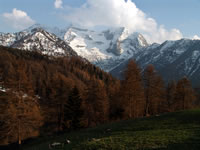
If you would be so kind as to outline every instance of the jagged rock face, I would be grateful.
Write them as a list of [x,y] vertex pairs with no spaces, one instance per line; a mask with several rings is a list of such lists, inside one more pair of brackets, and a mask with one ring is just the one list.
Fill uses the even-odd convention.
[[15,48],[31,51],[37,51],[43,54],[51,56],[77,56],[76,52],[72,50],[72,48],[65,42],[59,38],[57,36],[46,31],[41,28],[37,27],[39,28],[35,28],[16,33],[10,34],[11,33],[5,34],[1,34],[0,37],[0,44],[4,46],[9,46]]
[[25,37],[18,41],[17,41],[12,45],[10,46],[12,47],[20,49],[27,50],[31,51],[38,50],[43,54],[53,56],[75,56],[76,54],[71,48],[71,47],[67,45],[68,44],[53,34],[51,34],[40,28],[36,28],[31,30],[31,34],[29,34]]
[[72,27],[67,29],[67,31],[63,37],[60,37],[65,41],[78,53],[78,55],[88,60],[92,63],[98,66],[104,70],[106,71],[110,71],[111,70],[134,55],[143,50],[144,48],[148,46],[148,44],[141,34],[136,33],[130,34],[127,29],[123,28],[117,28],[104,31],[100,32],[84,29],[81,29]]
[[21,39],[27,35],[29,33],[23,32],[19,32],[17,33],[9,33],[3,34],[5,33],[0,33],[0,45],[7,46],[12,46],[10,45],[14,44],[14,42]]
[[131,57],[144,49],[148,44],[141,34],[137,33],[130,34],[127,29],[123,28],[119,28],[111,29],[104,31],[95,31],[86,29],[82,29],[75,27],[70,27],[61,30],[57,28],[50,28],[37,24],[21,32],[16,33],[12,34],[0,34],[0,44],[5,46],[9,46],[25,50],[39,50],[43,54],[58,56],[69,55],[74,55],[73,50],[80,56],[82,57],[106,71],[109,71],[116,67]]
[[14,43],[15,39],[16,38],[14,34],[6,33],[8,34],[0,33],[0,45],[7,46],[9,46]]
[[142,57],[138,59],[138,63],[143,67],[147,64],[153,64],[160,73],[166,80],[170,80],[172,79],[176,80],[186,76],[190,78],[194,84],[200,81],[197,81],[200,76],[200,41],[198,40],[191,40],[181,39],[183,40],[173,41],[167,41],[159,46],[159,47],[153,49],[149,52],[146,54],[140,56]]
[[[138,53],[138,54],[132,57],[132,58],[136,60],[139,65],[144,69],[148,64],[153,64],[158,71],[166,81],[171,80],[177,80],[185,76],[186,76],[192,81],[193,85],[199,85],[200,83],[199,79],[200,75],[200,42],[199,40],[195,40],[181,39],[183,40],[173,41],[167,41],[162,44],[154,44],[146,48],[142,53]],[[127,60],[126,62],[122,64],[110,72],[114,75],[121,78],[122,77],[120,72],[123,72],[128,62]]]
[[188,77],[192,80],[193,84],[199,83],[200,71],[200,40],[192,40],[184,39],[176,41],[167,41],[161,44],[155,44],[149,45],[141,34],[137,33],[131,33],[125,28],[116,28],[103,31],[95,31],[87,29],[82,29],[74,27],[69,27],[65,29],[51,28],[39,25],[35,25],[25,30],[17,33],[0,33],[0,45],[13,47],[25,50],[34,51],[38,51],[44,54],[55,56],[74,56],[78,55],[106,71],[111,72],[114,76],[122,78],[121,74],[125,69],[129,59],[135,59],[140,66],[144,69],[149,64],[153,64],[165,80],[178,79],[184,76]]

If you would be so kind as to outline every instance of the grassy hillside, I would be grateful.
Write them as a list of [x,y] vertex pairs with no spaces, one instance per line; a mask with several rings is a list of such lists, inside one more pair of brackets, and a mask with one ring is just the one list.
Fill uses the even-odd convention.
[[180,150],[200,150],[200,109],[195,110],[185,111],[179,112],[166,114],[159,116],[123,121],[100,126],[95,128],[87,129],[80,131],[70,133],[59,136],[50,137],[36,140],[28,143],[22,148],[25,150],[49,150],[48,143],[58,142],[62,142],[66,139],[70,139],[71,143],[67,144],[63,147],[58,147],[55,149],[63,149],[70,150],[68,149],[81,150],[138,150],[136,149],[145,150],[155,149],[164,150],[173,150],[171,149]]

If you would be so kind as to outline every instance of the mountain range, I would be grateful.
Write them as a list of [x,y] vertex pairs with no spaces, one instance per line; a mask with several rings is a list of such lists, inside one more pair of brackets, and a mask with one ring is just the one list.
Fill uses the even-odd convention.
[[132,59],[136,60],[143,70],[148,64],[153,64],[166,81],[179,79],[184,76],[186,76],[192,81],[193,85],[199,85],[200,83],[199,79],[200,75],[200,40],[183,39],[176,41],[167,41],[161,44],[154,43],[150,44],[146,41],[142,34],[138,33],[130,33],[125,27],[117,28],[112,28],[102,31],[97,31],[70,26],[64,29],[55,28],[51,28],[37,24],[29,28],[20,32],[14,33],[0,33],[0,45],[31,51],[37,51],[43,54],[57,57],[68,56],[76,56],[78,55],[99,67],[105,71],[110,73],[116,77],[122,78],[122,74],[129,60]]
[[[173,80],[177,80],[185,76],[189,78],[194,86],[198,86],[200,83],[199,79],[200,75],[200,40],[180,39],[182,40],[174,41],[167,41],[161,44],[153,44],[146,48],[145,49],[144,51],[139,53],[131,58],[132,59],[136,60],[136,61],[140,66],[143,70],[148,64],[152,64],[154,65],[156,69],[165,80],[166,81]],[[118,77],[118,78],[122,78],[122,73],[127,65],[129,60],[127,60],[117,67],[111,71],[111,74]]]

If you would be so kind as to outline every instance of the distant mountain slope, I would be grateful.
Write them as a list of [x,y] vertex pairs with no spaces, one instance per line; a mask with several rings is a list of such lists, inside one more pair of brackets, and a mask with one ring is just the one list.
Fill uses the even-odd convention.
[[10,45],[14,44],[14,42],[19,40],[25,37],[28,33],[29,32],[21,31],[23,32],[13,33],[0,33],[0,45],[5,46],[12,46]]
[[[122,28],[110,29],[102,32],[89,30],[87,29],[82,29],[74,27],[69,27],[66,32],[61,38],[71,46],[78,54],[80,56],[87,59],[88,60],[92,63],[98,66],[104,70],[106,71],[110,71],[111,70],[126,60],[130,58],[134,55],[143,50],[143,48],[148,46],[148,44],[144,38],[141,34],[137,33],[130,34],[128,30],[126,28]],[[63,34],[58,34],[61,35]]]
[[[65,29],[51,28],[37,24],[23,31],[18,33],[9,34],[0,34],[0,45],[13,47],[25,50],[40,50],[42,54],[55,55],[55,56],[64,55],[75,55],[74,51],[80,56],[86,59],[106,71],[109,71],[116,67],[131,57],[144,49],[148,44],[144,38],[141,34],[137,33],[130,34],[128,30],[124,28],[120,28],[110,29],[102,32],[85,29],[81,29],[76,27],[69,27]],[[69,46],[72,48],[70,50]],[[66,48],[68,49],[66,52]]]
[[[35,95],[39,95],[41,98],[48,99],[48,95],[45,91],[49,88],[58,89],[53,81],[58,82],[65,85],[66,84],[69,88],[73,88],[75,85],[79,88],[83,88],[87,87],[88,82],[90,82],[91,78],[95,80],[101,80],[105,83],[109,83],[109,81],[115,81],[115,79],[109,74],[85,60],[78,56],[72,56],[59,57],[53,58],[47,55],[41,55],[40,53],[33,51],[23,51],[18,49],[1,46],[0,47],[0,91],[5,91],[6,88],[2,84],[13,81],[13,83],[18,82],[18,76],[23,74],[19,74],[23,71],[26,76],[30,85],[35,89]],[[67,81],[65,83],[59,82],[59,80]],[[67,91],[71,89],[65,89]]]
[[20,49],[32,51],[35,50],[40,50],[42,54],[50,55],[55,56],[73,56],[77,55],[68,44],[53,34],[50,33],[46,31],[41,28],[36,28],[31,30],[31,33],[26,36],[13,44],[10,46],[12,47]]
[[70,26],[64,29],[46,27],[42,25],[37,24],[27,29],[17,33],[0,33],[0,45],[7,46],[30,51],[37,51],[43,54],[54,56],[80,56],[86,60],[99,67],[105,71],[110,73],[116,77],[121,78],[124,70],[130,58],[131,59],[135,59],[142,68],[149,64],[153,64],[163,77],[166,80],[178,79],[184,76],[190,77],[194,85],[199,82],[200,70],[200,40],[194,40],[184,39],[176,41],[167,41],[161,44],[148,44],[144,37],[138,33],[131,33],[125,28],[114,28],[101,31],[97,31]]
[[[200,83],[199,78],[200,80],[200,42],[199,40],[195,40],[181,39],[183,40],[173,41],[167,41],[162,44],[155,44],[148,47],[144,50],[144,52],[139,54],[132,57],[132,59],[135,59],[139,65],[143,68],[144,68],[149,64],[153,64],[155,67],[165,80],[172,80],[172,79],[176,80],[182,78],[183,76],[187,76],[192,81],[193,85],[196,85]],[[115,76],[120,77],[122,77],[121,74],[125,68],[128,61],[125,62],[110,72]]]
[[44,29],[37,27],[36,28],[30,29],[25,30],[17,33],[5,33],[7,34],[1,33],[0,36],[0,45],[7,46],[24,50],[33,51],[37,51],[43,54],[54,56],[77,56],[77,53],[65,42],[59,38],[55,35],[44,30]]

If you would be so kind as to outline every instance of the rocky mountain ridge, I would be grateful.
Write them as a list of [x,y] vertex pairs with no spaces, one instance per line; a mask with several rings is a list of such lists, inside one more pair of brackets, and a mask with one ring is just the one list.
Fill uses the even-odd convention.
[[[134,56],[130,59],[134,59],[140,66],[143,70],[148,64],[153,64],[162,77],[167,81],[172,80],[177,80],[185,76],[189,78],[192,81],[193,85],[199,85],[200,83],[199,79],[200,75],[200,40],[180,39],[182,40],[174,41],[167,41],[161,44],[155,44],[150,46],[146,48],[144,52]],[[122,64],[111,71],[111,73],[115,76],[119,78],[122,78],[122,72],[124,71],[129,60],[128,60]]]
[[161,44],[148,44],[144,37],[139,33],[131,33],[125,28],[113,28],[101,31],[97,31],[70,26],[64,29],[51,28],[37,24],[27,29],[16,33],[0,33],[0,45],[31,51],[36,50],[43,54],[54,56],[79,56],[85,59],[99,67],[105,71],[110,72],[116,77],[122,78],[122,74],[129,60],[132,59],[136,60],[143,70],[148,64],[153,64],[165,80],[176,80],[184,76],[189,77],[193,83],[197,83],[200,75],[200,40],[183,39],[176,41],[167,41]]
[[[65,29],[51,28],[37,24],[23,31],[16,33],[12,33],[0,34],[0,45],[13,47],[25,50],[39,50],[43,54],[59,56],[66,55],[74,54],[73,51],[83,58],[84,58],[108,72],[110,71],[134,55],[141,51],[146,47],[149,46],[148,44],[142,35],[138,33],[131,33],[125,28],[115,28],[102,31],[96,31],[85,29],[83,29],[71,26]],[[66,49],[70,49],[69,54],[67,53]],[[68,48],[71,47],[72,49]]]

